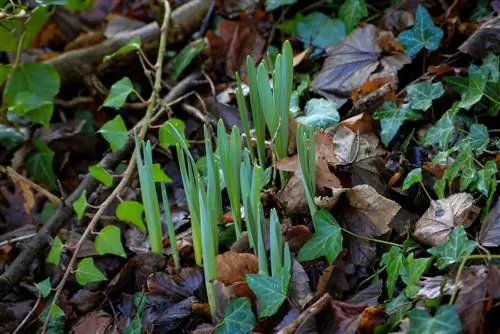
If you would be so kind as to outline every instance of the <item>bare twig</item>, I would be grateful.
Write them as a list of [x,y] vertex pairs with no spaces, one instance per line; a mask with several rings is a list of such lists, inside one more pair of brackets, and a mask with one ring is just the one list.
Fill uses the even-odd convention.
[[15,334],[20,333],[23,328],[33,316],[37,310],[42,300],[42,296],[40,294],[35,304],[28,314],[25,317],[17,327],[14,331],[13,334]]
[[303,323],[309,318],[317,314],[321,311],[327,306],[331,299],[330,294],[326,293],[321,297],[316,302],[306,309],[291,323],[279,331],[278,334],[293,334],[300,326]]
[[7,240],[0,242],[0,247],[5,245],[32,238],[37,235],[35,234],[37,233],[33,233],[17,237]]

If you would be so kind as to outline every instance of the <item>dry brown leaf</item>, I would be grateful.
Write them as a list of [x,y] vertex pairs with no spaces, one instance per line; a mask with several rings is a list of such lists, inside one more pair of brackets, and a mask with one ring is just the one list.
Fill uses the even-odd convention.
[[500,199],[498,199],[495,205],[490,210],[486,218],[482,223],[479,237],[479,241],[482,246],[489,247],[495,247],[500,246]]
[[217,255],[216,259],[217,265],[217,279],[225,284],[231,284],[239,282],[245,282],[245,274],[254,274],[258,272],[258,260],[255,255],[247,253],[237,253],[233,251],[227,251],[227,252]]
[[367,113],[361,113],[357,115],[344,120],[339,123],[336,127],[346,127],[355,133],[359,131],[360,134],[373,133],[372,124],[372,120],[371,116]]
[[70,334],[85,334],[90,333],[103,334],[107,333],[107,329],[111,322],[113,318],[109,314],[101,310],[95,311],[89,314],[80,320],[71,330]]
[[459,48],[461,52],[469,54],[476,58],[481,59],[485,57],[490,53],[498,54],[500,51],[500,17],[496,17],[486,22],[467,39]]
[[296,226],[286,227],[284,233],[284,239],[288,244],[290,246],[290,250],[295,253],[299,251],[305,243],[310,240],[313,236],[312,232],[304,225],[294,225]]
[[468,227],[478,216],[480,208],[474,205],[474,201],[473,196],[467,193],[457,193],[446,198],[431,202],[428,209],[416,224],[415,229],[413,233],[413,237],[423,244],[434,246],[440,245],[446,242],[448,236],[455,227],[461,225]]
[[377,136],[372,133],[366,133],[362,134],[352,130],[348,126],[343,126],[337,128],[333,136],[333,148],[336,160],[337,160],[339,165],[349,165],[367,159],[385,154],[385,150],[379,147],[379,140]]

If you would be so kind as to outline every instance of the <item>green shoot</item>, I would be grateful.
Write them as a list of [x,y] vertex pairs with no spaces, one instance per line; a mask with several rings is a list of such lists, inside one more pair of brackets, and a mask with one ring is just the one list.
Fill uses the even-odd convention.
[[302,124],[299,124],[296,135],[297,147],[300,169],[306,197],[311,215],[313,217],[317,209],[314,201],[314,197],[316,192],[316,171],[315,152],[314,129]]
[[253,122],[254,122],[255,133],[257,144],[257,149],[259,160],[260,166],[265,166],[265,146],[266,124],[258,92],[257,78],[257,74],[255,66],[252,58],[249,55],[247,58],[247,69],[250,92],[250,99]]
[[142,198],[146,219],[148,232],[148,236],[152,252],[159,253],[163,253],[162,236],[162,231],[160,219],[160,214],[158,200],[155,185],[153,179],[153,171],[152,148],[150,141],[142,145],[144,155],[144,159],[141,155],[140,143],[136,135],[136,140],[135,153],[137,157],[137,164]]
[[281,231],[280,222],[276,211],[273,207],[270,214],[270,246],[271,264],[272,276],[276,276],[280,274],[282,270],[283,264],[283,245],[281,237]]
[[177,246],[175,228],[173,224],[166,188],[164,183],[161,183],[162,202],[166,221],[167,230],[171,247],[172,256],[174,261],[175,270],[180,272],[181,267],[180,262],[180,258]]
[[221,165],[223,172],[230,203],[235,226],[236,235],[237,239],[240,239],[242,231],[241,220],[241,207],[240,174],[241,158],[242,154],[240,133],[237,127],[233,127],[229,143],[227,142],[225,128],[222,120],[220,120],[217,127],[217,138],[218,148],[221,159]]
[[240,115],[244,129],[246,143],[250,154],[251,154],[252,160],[255,160],[251,142],[250,125],[248,115],[248,110],[246,102],[243,93],[240,76],[236,72],[236,84],[237,82],[236,96],[238,107]]
[[261,203],[259,203],[258,229],[258,251],[257,251],[259,271],[258,270],[259,275],[269,276],[267,255],[265,245],[265,234],[266,230],[265,225],[266,227],[264,212],[263,208]]

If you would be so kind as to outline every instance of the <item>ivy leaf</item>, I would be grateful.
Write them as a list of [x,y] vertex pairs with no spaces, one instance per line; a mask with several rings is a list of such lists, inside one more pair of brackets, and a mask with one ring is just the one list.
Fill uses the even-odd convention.
[[429,109],[432,105],[432,101],[440,97],[444,94],[444,89],[440,81],[432,84],[428,82],[423,82],[411,85],[407,89],[407,93],[410,100],[410,106],[412,109],[425,111]]
[[469,256],[473,252],[476,247],[476,242],[472,240],[469,240],[467,236],[463,226],[459,225],[450,233],[449,238],[444,244],[429,249],[428,252],[438,258],[437,260],[438,268],[443,269],[449,265],[461,261],[465,257]]
[[388,146],[390,142],[395,136],[405,120],[416,120],[420,119],[421,115],[417,112],[409,108],[408,104],[399,107],[393,102],[385,102],[382,106],[373,116],[374,119],[379,119],[380,121],[381,131],[380,136],[383,143]]
[[470,146],[477,154],[481,154],[487,146],[489,142],[489,138],[488,129],[485,125],[476,123],[472,124],[469,130],[469,134],[467,138],[469,142]]
[[287,294],[284,289],[281,278],[279,277],[271,277],[263,275],[254,274],[246,275],[246,280],[250,288],[255,294],[257,296],[259,308],[259,317],[269,317],[275,314],[286,298]]
[[401,273],[401,277],[403,281],[407,286],[405,291],[408,296],[411,296],[418,292],[418,288],[417,283],[419,282],[420,278],[426,271],[432,262],[432,257],[426,258],[421,258],[415,259],[412,252],[406,259],[405,264],[402,269]]
[[490,53],[483,60],[483,62],[481,66],[482,72],[485,73],[485,77],[488,82],[496,83],[499,81],[500,77],[500,56]]
[[337,19],[333,19],[320,12],[313,12],[306,16],[297,15],[293,22],[293,27],[291,31],[298,36],[299,40],[303,42],[305,46],[320,49],[320,51],[326,50],[330,46],[336,44],[342,41],[346,34],[344,21]]
[[462,94],[462,98],[459,103],[458,107],[468,110],[474,105],[480,101],[484,93],[486,84],[485,76],[485,72],[482,68],[472,64],[469,68],[469,72],[468,85],[467,90]]
[[53,264],[58,267],[60,263],[61,254],[63,249],[63,244],[59,236],[57,236],[53,239],[49,253],[45,262]]
[[172,134],[170,128],[167,124],[168,123],[175,127],[180,134],[183,138],[186,144],[189,144],[185,138],[185,124],[182,120],[175,118],[171,118],[162,125],[160,129],[159,134],[160,146],[165,149],[171,146],[175,146],[178,142],[177,137]]
[[409,189],[413,184],[420,182],[422,182],[422,172],[421,168],[415,168],[409,173],[408,174],[403,182],[402,190],[405,191]]
[[266,0],[266,12],[269,12],[274,10],[282,6],[295,4],[298,1],[296,0]]
[[415,19],[415,23],[412,29],[401,33],[398,37],[398,39],[405,49],[408,56],[412,58],[414,57],[424,48],[430,51],[438,50],[443,34],[443,30],[440,28],[434,25],[432,18],[426,8],[421,5],[418,5]]
[[122,201],[118,206],[116,210],[116,215],[119,220],[126,221],[130,222],[138,228],[143,232],[146,232],[146,228],[143,221],[142,216],[144,209],[142,204],[136,201]]
[[172,180],[162,169],[160,164],[159,163],[155,163],[154,165],[153,163],[153,182],[170,183],[172,182]]
[[112,85],[109,94],[103,103],[102,107],[108,107],[118,109],[122,107],[126,101],[128,97],[134,90],[133,85],[131,81],[128,77],[124,77]]
[[128,137],[128,131],[122,118],[119,114],[116,117],[109,121],[104,124],[99,131],[110,145],[113,152],[120,149],[127,143]]
[[474,156],[471,148],[469,143],[466,143],[462,148],[459,154],[452,165],[447,168],[443,176],[451,183],[459,174],[460,176],[460,191],[464,190],[471,184],[475,177],[476,173],[476,168],[474,160]]
[[50,294],[52,292],[52,288],[50,278],[46,278],[46,279],[36,284],[37,287],[40,292],[40,293],[43,298],[47,298]]
[[447,149],[452,137],[454,130],[454,120],[457,113],[459,109],[454,106],[442,115],[442,117],[430,128],[429,128],[423,141],[425,146],[430,146],[436,144],[443,152]]
[[42,100],[52,101],[55,95],[59,92],[60,84],[60,79],[58,73],[53,66],[41,63],[30,63],[17,67],[11,74],[6,84],[4,92],[4,97],[9,106],[15,104],[17,95],[22,92],[28,92]]
[[335,102],[322,98],[313,98],[307,102],[304,110],[305,116],[296,117],[298,121],[304,124],[310,125],[316,128],[327,128],[335,125],[340,121],[340,116],[337,110],[337,105]]
[[37,152],[30,155],[27,159],[25,165],[27,169],[29,174],[38,182],[42,183],[47,186],[51,190],[56,188],[56,177],[54,173],[53,166],[54,153],[47,145],[40,141],[36,141],[34,145],[37,150]]
[[468,88],[468,79],[467,77],[453,76],[445,76],[444,79],[445,83],[454,91],[460,94],[464,94]]
[[33,122],[41,124],[47,127],[50,123],[51,118],[53,113],[54,107],[52,100],[46,100],[30,92],[21,92],[16,95],[15,102],[13,105],[9,106],[9,111],[13,112],[24,117]]
[[346,26],[346,33],[349,34],[357,25],[362,19],[368,16],[368,11],[364,0],[346,0],[342,5],[339,10],[339,16],[344,22]]
[[173,59],[172,63],[173,71],[169,79],[174,80],[174,81],[178,79],[180,75],[184,70],[192,61],[203,49],[205,45],[203,37],[192,42],[188,45]]
[[95,266],[94,261],[92,257],[86,257],[79,262],[76,272],[76,279],[79,284],[83,286],[89,283],[103,281],[107,280],[106,276]]
[[236,298],[231,300],[226,308],[223,320],[216,326],[215,331],[216,334],[226,334],[249,333],[251,332],[256,323],[255,317],[252,311],[251,304],[248,298]]
[[387,279],[386,283],[388,292],[389,299],[391,299],[394,294],[396,283],[399,276],[404,265],[404,260],[405,260],[400,248],[395,246],[391,246],[390,250],[383,255],[381,260],[381,264],[386,266]]
[[141,40],[139,36],[133,36],[128,43],[120,48],[115,52],[112,54],[104,57],[103,60],[105,62],[118,55],[125,54],[126,54],[133,51],[139,50],[141,47]]
[[298,261],[308,261],[313,260],[324,255],[331,265],[335,259],[339,254],[342,249],[342,243],[343,241],[341,228],[332,215],[328,211],[321,209],[314,214],[313,219],[315,230],[314,237],[310,240],[301,248],[297,258]]
[[82,218],[85,211],[87,205],[86,198],[86,190],[83,190],[83,191],[78,199],[72,205],[75,212],[79,220]]
[[484,168],[477,172],[477,188],[484,196],[488,197],[492,184],[497,182],[496,181],[497,166],[494,161],[490,160],[485,163]]
[[2,20],[2,24],[0,26],[0,51],[12,52],[16,52],[19,45],[21,32],[25,31],[25,34],[22,45],[20,45],[21,50],[29,48],[32,40],[39,32],[49,18],[49,11],[46,7],[38,6],[29,14],[28,20],[12,18]]
[[438,307],[434,317],[432,317],[425,309],[415,309],[409,312],[410,325],[409,325],[408,334],[441,333],[452,334],[461,333],[462,328],[461,323],[454,306],[450,305],[443,305]]
[[108,254],[112,254],[120,256],[126,258],[126,254],[122,244],[121,237],[120,229],[116,226],[112,225],[108,225],[102,229],[96,237],[95,241],[95,245],[97,253],[101,255]]
[[91,165],[93,166],[89,166],[89,173],[95,178],[101,182],[105,185],[109,187],[113,184],[113,176],[106,170],[102,167],[98,165]]

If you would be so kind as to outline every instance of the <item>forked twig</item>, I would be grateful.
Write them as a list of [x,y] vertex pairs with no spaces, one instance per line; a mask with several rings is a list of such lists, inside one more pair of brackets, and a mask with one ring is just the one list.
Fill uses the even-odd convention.
[[[104,201],[88,225],[75,247],[75,249],[62,278],[56,289],[52,304],[55,304],[58,300],[64,286],[66,282],[73,270],[79,251],[85,240],[92,231],[101,216],[126,186],[131,178],[135,169],[136,161],[136,155],[133,153],[126,169],[120,182],[113,191]],[[163,22],[161,28],[161,32],[157,60],[155,66],[155,80],[153,90],[151,94],[150,101],[143,120],[143,124],[138,135],[140,140],[144,138],[149,126],[161,88],[161,79],[163,67],[163,60],[166,49],[168,26],[170,14],[170,5],[168,0],[164,0],[165,12]],[[51,316],[50,312],[48,312],[41,333],[46,333]]]

